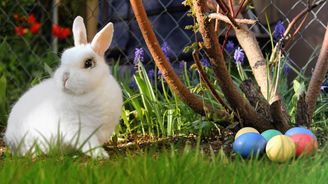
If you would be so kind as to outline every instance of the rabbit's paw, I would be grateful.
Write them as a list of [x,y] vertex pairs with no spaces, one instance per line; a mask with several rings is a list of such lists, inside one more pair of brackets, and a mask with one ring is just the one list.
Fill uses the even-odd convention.
[[109,157],[108,153],[106,152],[104,148],[100,147],[96,148],[87,152],[86,154],[91,157],[95,159],[108,159]]

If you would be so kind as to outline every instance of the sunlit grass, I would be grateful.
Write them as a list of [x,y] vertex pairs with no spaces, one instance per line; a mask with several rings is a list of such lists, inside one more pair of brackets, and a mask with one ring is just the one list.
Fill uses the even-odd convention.
[[315,157],[309,158],[303,158],[284,163],[275,163],[270,161],[265,157],[255,160],[244,160],[240,158],[231,159],[222,154],[205,154],[198,151],[187,149],[183,152],[179,152],[172,148],[168,150],[154,151],[148,151],[141,153],[137,152],[118,155],[112,155],[109,160],[93,160],[83,157],[60,156],[46,157],[41,157],[34,160],[27,158],[11,158],[8,156],[0,161],[0,175],[1,183],[227,183],[231,184],[250,183],[262,184],[279,183],[287,184],[292,183],[309,183],[324,184],[328,179],[328,175],[327,151],[321,150]]

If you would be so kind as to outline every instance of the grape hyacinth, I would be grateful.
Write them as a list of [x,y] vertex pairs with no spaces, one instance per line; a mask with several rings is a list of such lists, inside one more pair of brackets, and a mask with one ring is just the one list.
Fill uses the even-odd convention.
[[166,57],[169,62],[169,54],[170,48],[167,42],[163,42],[162,46],[161,44],[161,49]]
[[324,81],[320,88],[323,93],[328,93],[328,79]]
[[158,69],[157,75],[159,79],[160,78],[162,77],[162,74],[160,70]]
[[283,66],[283,71],[286,76],[288,75],[288,74],[291,70],[290,65],[289,67],[290,61],[288,60]]
[[229,54],[230,53],[234,50],[234,43],[230,40],[229,40],[226,45],[226,50]]
[[203,58],[201,60],[203,66],[205,67],[209,67],[210,65],[209,61],[207,60],[209,59]]
[[129,86],[130,89],[133,89],[137,87],[136,81],[133,79],[135,78],[133,78],[130,83]]
[[238,46],[234,53],[234,58],[236,63],[240,63],[241,65],[243,64],[245,55],[244,54],[243,49],[242,49],[239,47]]
[[150,69],[148,72],[148,78],[153,79],[154,77],[155,72],[154,69]]
[[136,65],[137,65],[139,61],[142,62],[144,61],[144,52],[143,48],[135,48],[134,56],[134,60],[133,64]]
[[283,37],[285,30],[283,23],[280,21],[279,20],[275,27],[274,34],[273,32],[273,37],[275,41],[279,41],[282,37],[283,39]]
[[185,61],[180,61],[179,64],[179,69],[182,70],[184,69]]
[[196,78],[194,78],[193,82],[195,86],[199,83],[198,79]]

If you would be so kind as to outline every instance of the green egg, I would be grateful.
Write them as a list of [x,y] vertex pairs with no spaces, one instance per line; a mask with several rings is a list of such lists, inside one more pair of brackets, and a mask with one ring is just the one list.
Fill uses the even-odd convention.
[[279,131],[274,129],[270,129],[268,130],[267,130],[261,133],[261,134],[266,140],[267,141],[268,141],[273,137],[277,135],[281,135],[283,134]]

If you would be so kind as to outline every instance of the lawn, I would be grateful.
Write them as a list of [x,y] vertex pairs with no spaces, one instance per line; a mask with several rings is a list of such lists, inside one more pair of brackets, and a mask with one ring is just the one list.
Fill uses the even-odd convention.
[[248,183],[266,184],[273,183],[283,183],[287,184],[294,183],[309,183],[324,184],[328,179],[327,171],[328,173],[327,150],[322,150],[312,158],[302,158],[283,163],[275,163],[264,157],[257,159],[244,160],[238,157],[232,158],[228,157],[222,152],[219,154],[210,154],[199,151],[199,149],[190,149],[190,147],[185,147],[183,151],[177,151],[173,145],[171,148],[161,150],[160,152],[150,149],[146,151],[128,152],[124,154],[113,154],[109,160],[93,160],[83,157],[64,156],[42,157],[35,159],[6,157],[0,161],[0,173],[1,183],[229,183],[233,184]]
[[[292,63],[288,51],[291,42],[300,29],[294,30],[291,39],[287,34],[290,29],[285,29],[287,21],[278,21],[277,26],[268,27],[266,48],[248,49],[250,44],[259,44],[255,38],[244,41],[240,31],[235,30],[236,38],[231,39],[227,30],[224,40],[218,40],[214,29],[214,21],[204,21],[210,12],[205,12],[205,0],[187,0],[184,4],[190,6],[189,16],[195,21],[184,29],[194,32],[195,40],[184,47],[184,52],[192,57],[192,61],[170,60],[175,47],[166,41],[150,37],[152,30],[145,30],[146,26],[139,27],[144,34],[142,38],[152,44],[147,47],[139,46],[135,48],[135,56],[126,63],[119,58],[111,60],[111,73],[116,79],[121,87],[124,101],[122,107],[121,119],[115,130],[112,139],[103,146],[109,154],[109,159],[93,159],[79,152],[64,153],[60,150],[52,149],[45,155],[21,157],[11,153],[0,136],[0,183],[214,183],[241,184],[245,183],[284,184],[314,183],[323,184],[328,182],[328,148],[326,144],[328,137],[328,81],[327,72],[318,67],[314,70],[311,63],[321,52],[319,48],[313,50],[311,57],[304,59],[306,63],[302,68]],[[60,57],[49,49],[45,52],[42,43],[43,38],[37,37],[48,31],[44,27],[39,34],[19,32],[9,34],[0,40],[0,133],[5,131],[9,114],[13,105],[25,91],[52,76],[60,61]],[[282,163],[273,162],[263,155],[258,158],[243,159],[232,150],[235,133],[241,128],[251,126],[262,132],[268,129],[278,129],[284,133],[289,127],[306,126],[315,133],[319,147],[314,156],[294,158]],[[39,17],[26,13],[12,22],[32,26],[30,19],[42,21]],[[59,41],[60,52],[70,44],[69,38]],[[133,11],[141,11],[139,0],[131,0]],[[142,18],[136,14],[137,23],[145,23],[146,17]],[[318,76],[323,83],[311,85],[311,81],[319,80]],[[26,51],[26,44],[36,53],[32,55],[30,50]],[[254,53],[259,55],[260,59],[251,57]],[[313,96],[311,88],[318,92]],[[306,95],[314,99],[306,101]],[[312,104],[312,109],[308,110],[308,104]],[[314,78],[307,74],[312,71]],[[291,21],[288,26],[295,27]],[[252,35],[251,29],[246,32]],[[328,40],[322,43],[328,45]],[[145,57],[150,53],[152,57]],[[122,72],[125,67],[130,68]],[[289,77],[293,73],[295,78]],[[241,4],[240,8],[246,7]]]

